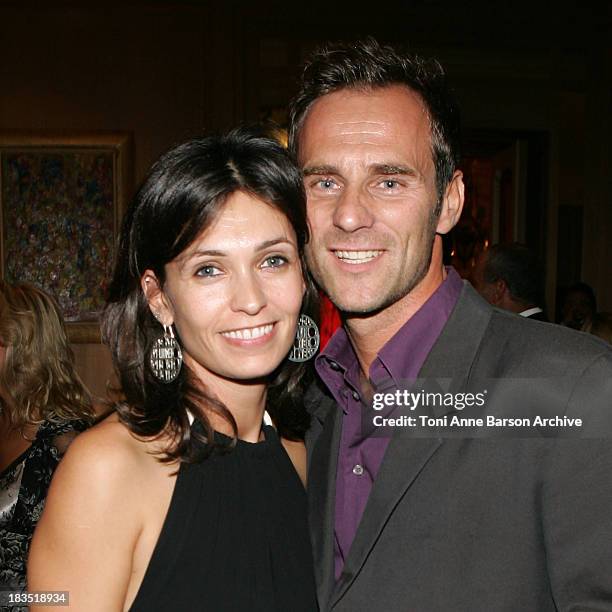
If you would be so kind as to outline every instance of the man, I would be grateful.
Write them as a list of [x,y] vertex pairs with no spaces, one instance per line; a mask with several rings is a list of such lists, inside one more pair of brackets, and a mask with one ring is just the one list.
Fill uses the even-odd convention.
[[[342,313],[343,323],[315,363],[321,381],[310,389],[305,400],[313,421],[308,436],[310,518],[320,609],[353,612],[379,610],[532,611],[612,609],[612,452],[609,440],[501,439],[447,438],[434,432],[420,437],[409,428],[396,427],[391,435],[375,435],[364,419],[369,398],[379,389],[398,390],[410,379],[449,380],[451,391],[469,388],[477,377],[581,377],[586,371],[599,381],[612,378],[612,356],[603,344],[561,328],[555,329],[490,308],[454,271],[443,267],[441,237],[459,220],[464,194],[462,175],[457,169],[458,115],[448,96],[441,66],[405,56],[370,40],[353,45],[333,47],[315,55],[305,69],[301,89],[291,106],[290,146],[303,169],[311,234],[307,257],[313,276]],[[550,390],[571,414],[575,384],[568,390]],[[443,419],[445,409],[436,406],[432,413]]]
[[543,301],[543,276],[540,264],[535,254],[527,246],[516,243],[510,244],[497,244],[482,252],[474,269],[473,282],[475,289],[492,305],[515,313],[526,318],[547,322],[548,319],[542,307]]

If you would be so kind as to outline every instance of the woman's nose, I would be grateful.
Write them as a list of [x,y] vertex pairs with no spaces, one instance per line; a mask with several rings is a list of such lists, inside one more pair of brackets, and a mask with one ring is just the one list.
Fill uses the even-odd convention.
[[231,303],[231,310],[238,312],[243,312],[250,315],[255,315],[267,304],[267,298],[260,279],[258,279],[256,274],[244,274],[236,278]]

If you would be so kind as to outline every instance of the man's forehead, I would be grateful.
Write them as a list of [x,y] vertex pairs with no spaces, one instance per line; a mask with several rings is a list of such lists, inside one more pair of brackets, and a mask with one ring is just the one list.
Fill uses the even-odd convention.
[[304,161],[304,154],[308,157],[323,145],[328,146],[340,145],[369,146],[383,146],[403,138],[410,141],[417,139],[429,144],[430,136],[430,124],[428,114],[420,97],[406,87],[395,85],[379,89],[365,90],[345,89],[325,95],[314,102],[306,116],[300,135],[300,158]]
[[354,114],[349,111],[337,114],[326,131],[326,135],[331,141],[336,140],[350,144],[358,144],[371,142],[373,144],[390,134],[391,128],[390,121],[380,120],[354,120]]
[[369,89],[360,89],[346,88],[324,95],[313,102],[305,117],[304,124],[310,123],[309,119],[337,121],[345,125],[348,131],[352,128],[361,130],[376,129],[379,124],[401,116],[405,119],[409,118],[416,122],[429,121],[427,109],[420,95],[403,85],[390,85],[385,87]]

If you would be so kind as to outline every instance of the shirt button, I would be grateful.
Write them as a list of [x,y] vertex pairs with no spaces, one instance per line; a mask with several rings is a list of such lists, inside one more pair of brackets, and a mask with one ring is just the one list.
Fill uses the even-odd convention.
[[352,393],[353,398],[357,401],[359,401],[360,400],[360,396],[358,392],[354,391]]
[[358,476],[362,475],[364,471],[363,467],[359,464],[356,464],[353,468],[352,470],[353,474],[357,475]]
[[329,365],[332,370],[338,371],[340,368],[339,364],[334,361],[330,361]]

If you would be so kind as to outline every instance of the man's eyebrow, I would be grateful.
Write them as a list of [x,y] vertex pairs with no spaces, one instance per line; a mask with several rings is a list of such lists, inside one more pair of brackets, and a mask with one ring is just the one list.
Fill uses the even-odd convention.
[[302,172],[304,176],[321,175],[339,175],[340,173],[337,167],[329,165],[322,165],[318,166],[313,166],[305,167]]
[[416,170],[407,166],[391,164],[376,164],[370,167],[373,174],[391,175],[405,175],[415,177],[419,177],[420,175]]
[[[399,164],[388,164],[375,164],[370,167],[370,172],[374,174],[393,175],[403,175],[415,177],[419,177],[420,173],[413,168]],[[337,167],[330,165],[322,165],[318,166],[311,166],[304,168],[302,172],[305,177],[315,175],[313,176],[328,175],[339,175],[340,173]]]

